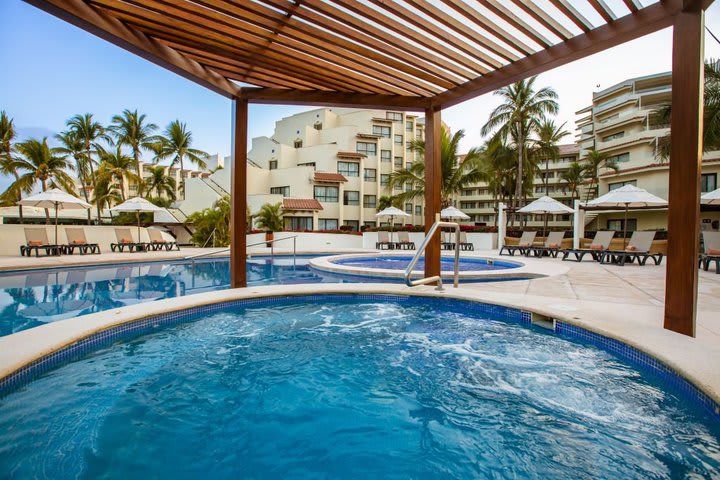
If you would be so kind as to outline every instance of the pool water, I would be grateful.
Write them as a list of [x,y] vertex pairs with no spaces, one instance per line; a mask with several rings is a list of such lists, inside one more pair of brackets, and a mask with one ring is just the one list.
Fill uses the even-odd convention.
[[[404,271],[412,260],[411,256],[380,255],[375,257],[366,256],[362,257],[331,260],[335,264],[365,268],[378,269],[384,269]],[[517,263],[495,260],[489,262],[484,259],[460,258],[459,263],[459,269],[461,272],[470,271],[490,271],[503,270],[521,267],[522,265]],[[441,256],[441,271],[454,271],[454,257]],[[414,268],[415,271],[424,271],[424,258],[422,256]]]
[[203,313],[193,321],[105,349],[54,371],[0,400],[0,478],[347,478],[614,478],[717,478],[720,474],[720,430],[716,421],[655,375],[641,371],[603,350],[501,319],[496,313],[469,308],[467,303],[415,298],[342,299],[315,301],[292,299]]
[[[55,321],[133,304],[215,290],[230,289],[229,258],[205,259],[194,261],[176,261],[80,267],[4,273],[0,275],[0,337],[12,333]],[[341,279],[321,274],[310,269],[307,262],[314,256],[298,256],[295,261],[290,257],[254,257],[247,260],[248,286],[330,282],[347,282],[353,279]]]

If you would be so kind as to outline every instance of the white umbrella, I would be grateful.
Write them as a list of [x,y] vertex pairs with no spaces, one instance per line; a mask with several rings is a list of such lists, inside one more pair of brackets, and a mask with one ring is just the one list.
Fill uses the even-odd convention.
[[460,210],[453,206],[451,206],[442,210],[440,214],[441,218],[469,220],[471,217],[466,214]]
[[529,213],[544,214],[544,219],[543,235],[544,237],[547,229],[547,214],[553,214],[574,213],[573,209],[548,196],[543,196],[516,211],[520,213]]
[[69,209],[90,209],[91,205],[77,197],[71,195],[56,188],[54,188],[23,199],[18,202],[19,205],[36,207],[49,209],[50,208],[55,208],[55,245],[58,245],[58,210]]
[[716,190],[706,193],[701,196],[701,203],[711,205],[720,205],[720,189],[716,189]]
[[137,217],[137,224],[138,232],[137,241],[140,242],[140,212],[167,212],[165,208],[157,206],[145,199],[140,197],[133,197],[118,205],[109,209],[114,212],[135,212]]
[[395,207],[391,206],[377,213],[375,217],[384,217],[382,216],[390,217],[390,242],[392,242],[393,224],[394,217],[398,216],[403,217],[409,217],[410,215],[403,211]]
[[586,206],[595,207],[606,207],[608,208],[621,207],[625,208],[623,227],[623,249],[625,247],[627,228],[627,214],[629,208],[656,207],[667,206],[667,201],[650,193],[645,190],[632,185],[627,185],[610,191],[608,193],[586,203]]

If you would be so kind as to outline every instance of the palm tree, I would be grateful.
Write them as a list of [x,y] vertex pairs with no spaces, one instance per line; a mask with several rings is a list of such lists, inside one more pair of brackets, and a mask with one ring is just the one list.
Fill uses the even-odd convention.
[[402,204],[402,200],[396,196],[384,195],[377,199],[377,205],[376,209],[378,212],[390,207],[401,208]]
[[273,232],[280,231],[284,228],[283,219],[282,203],[280,202],[274,204],[267,203],[261,206],[260,210],[258,212],[254,217],[258,228],[266,231],[267,232]]
[[175,179],[167,174],[166,167],[159,165],[147,167],[147,171],[151,174],[148,178],[144,180],[142,187],[143,193],[147,193],[147,195],[152,195],[153,193],[158,197],[165,197],[175,201],[176,197],[176,184]]
[[[17,182],[19,175],[17,171],[13,166],[13,142],[16,137],[16,132],[14,126],[14,120],[8,116],[4,110],[0,112],[0,173],[7,175],[12,175]],[[23,193],[29,193],[29,191],[15,190],[8,188],[3,194],[8,203],[15,204],[21,200]],[[19,220],[22,225],[24,223],[23,206],[18,204],[19,212]]]
[[[461,160],[458,155],[459,143],[464,136],[464,131],[460,130],[451,136],[446,129],[442,127],[441,134],[441,209],[451,205],[451,197],[458,193],[464,188],[485,179],[485,174],[480,168],[480,151],[476,148],[471,148]],[[418,197],[423,197],[425,192],[425,180],[424,176],[425,164],[423,159],[412,163],[409,168],[397,170],[390,175],[388,188],[392,189],[396,185],[410,185],[410,189],[393,196],[402,203]],[[425,140],[416,140],[411,142],[410,149],[424,156],[425,150]]]
[[[88,193],[88,184],[87,180],[88,174],[88,166],[84,150],[84,141],[73,131],[66,131],[57,134],[55,138],[60,141],[61,146],[56,147],[57,151],[73,158],[78,178],[80,182],[82,192],[86,202],[90,203],[90,199]],[[87,215],[88,225],[92,224],[91,213],[88,208]]]
[[126,200],[125,189],[125,178],[139,184],[137,175],[129,170],[134,164],[134,159],[123,152],[121,146],[117,145],[114,150],[108,151],[103,149],[98,151],[101,161],[98,171],[98,175],[103,177],[108,176],[113,181],[117,181],[122,201]]
[[610,158],[605,154],[593,149],[588,151],[587,156],[583,159],[586,164],[584,168],[585,174],[585,178],[590,180],[590,185],[586,197],[586,201],[589,201],[591,196],[595,191],[596,185],[599,185],[599,175],[602,170],[609,170],[618,171],[619,169],[617,161]]
[[559,107],[557,101],[557,93],[550,87],[542,88],[536,92],[533,87],[537,77],[531,77],[495,91],[494,94],[503,98],[503,103],[494,109],[489,118],[481,130],[481,135],[487,135],[494,131],[496,136],[512,140],[517,151],[517,171],[515,189],[515,201],[519,203],[523,190],[525,178],[523,171],[528,161],[528,146],[532,133],[536,132],[540,123],[547,114],[557,114]]
[[576,198],[580,199],[579,189],[584,183],[586,178],[585,173],[585,167],[577,162],[573,162],[570,166],[568,170],[563,171],[560,175],[560,178],[571,191],[571,200],[573,203]]
[[[72,165],[68,163],[65,156],[61,154],[55,149],[49,147],[45,137],[42,142],[32,139],[16,144],[16,149],[20,156],[13,161],[13,168],[22,172],[10,188],[22,191],[31,190],[39,181],[43,192],[50,188],[60,188],[67,191],[74,191],[73,179],[65,172],[72,169]],[[46,216],[46,223],[50,222],[49,210],[45,208]]]
[[[141,178],[140,165],[140,153],[142,149],[151,150],[157,147],[158,138],[153,134],[159,127],[153,123],[146,123],[146,114],[138,114],[137,108],[134,112],[126,108],[121,115],[116,115],[112,117],[111,124],[108,128],[114,137],[118,145],[126,145],[131,148],[132,152],[133,162],[136,172],[138,178]],[[142,196],[141,190],[138,190],[139,195]]]
[[[495,205],[495,225],[497,226],[499,211],[499,202],[503,201],[507,198],[512,202],[516,170],[515,151],[500,139],[496,137],[490,139],[483,148],[480,164],[485,174],[489,190],[492,194]],[[514,222],[514,217],[511,222]]]
[[[83,115],[75,115],[65,123],[70,129],[83,143],[85,151],[85,161],[90,173],[90,185],[94,187],[96,181],[94,167],[94,161],[91,155],[91,149],[98,150],[98,146],[97,142],[100,140],[106,140],[109,138],[106,133],[104,128],[100,123],[93,121],[93,114],[87,113]],[[100,206],[96,204],[97,214],[97,220],[100,224]]]
[[230,217],[231,213],[230,200],[230,196],[224,196],[216,201],[211,208],[208,208],[190,215],[186,221],[187,223],[191,223],[194,229],[193,240],[199,246],[207,246],[212,239],[212,246],[227,246],[230,242]]
[[186,129],[186,124],[174,119],[166,128],[162,136],[158,137],[156,161],[171,158],[170,165],[171,168],[179,164],[181,172],[181,183],[180,188],[184,193],[184,178],[182,177],[184,169],[184,162],[186,159],[195,164],[201,169],[207,168],[205,161],[210,155],[203,151],[191,148],[192,142],[192,133]]
[[118,186],[107,172],[99,172],[93,193],[92,202],[100,207],[100,209],[108,209],[108,210],[112,219],[112,213],[109,209],[123,201],[123,199]]
[[534,156],[539,160],[544,160],[545,164],[545,172],[543,184],[547,195],[548,171],[550,161],[556,162],[559,157],[559,144],[562,139],[570,133],[563,129],[567,123],[557,126],[553,120],[547,119],[542,119],[537,127],[537,138],[534,143]]

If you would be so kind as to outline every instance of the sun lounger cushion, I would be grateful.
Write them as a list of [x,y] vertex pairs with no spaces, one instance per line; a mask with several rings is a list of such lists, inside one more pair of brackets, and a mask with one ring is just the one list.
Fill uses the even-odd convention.
[[633,252],[637,251],[637,247],[633,245],[629,245],[631,246],[627,246],[626,249],[627,252]]
[[43,244],[43,242],[38,240],[30,240],[29,242],[28,240],[28,245],[33,246],[42,246]]
[[532,244],[526,242],[522,242],[521,244],[520,242],[518,246],[523,247],[528,247]]
[[83,240],[74,240],[73,239],[72,244],[77,245],[83,245],[87,243]]
[[713,256],[720,256],[720,249],[714,249],[710,248],[712,249],[708,249],[707,254]]
[[127,244],[135,243],[130,239],[128,239],[124,238],[120,240],[120,243]]
[[550,248],[559,248],[560,245],[556,243],[552,243],[547,246]]
[[604,248],[602,244],[591,244],[590,246],[590,250],[602,251]]

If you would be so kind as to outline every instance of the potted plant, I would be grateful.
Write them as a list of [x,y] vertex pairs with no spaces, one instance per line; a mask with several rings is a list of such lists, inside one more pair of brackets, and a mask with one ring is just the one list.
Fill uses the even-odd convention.
[[[256,225],[260,229],[265,231],[265,242],[271,242],[274,238],[274,232],[283,230],[283,216],[282,203],[279,202],[275,204],[267,203],[263,205],[255,216]],[[267,247],[271,247],[271,243],[266,243]]]

